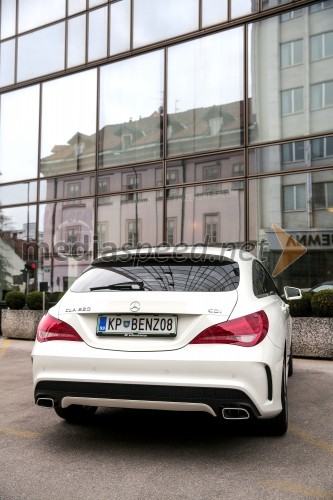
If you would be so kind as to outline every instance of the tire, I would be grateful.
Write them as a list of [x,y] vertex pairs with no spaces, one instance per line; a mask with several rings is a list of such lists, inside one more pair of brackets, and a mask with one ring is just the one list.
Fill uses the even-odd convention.
[[54,409],[57,415],[61,418],[69,422],[77,423],[81,422],[86,421],[92,418],[97,410],[97,407],[89,406],[72,405],[65,408],[59,407],[55,407]]
[[292,343],[291,345],[290,354],[288,366],[288,377],[291,377],[293,374],[293,362],[292,347]]
[[271,436],[281,436],[285,434],[288,428],[288,402],[287,391],[286,368],[286,364],[284,361],[283,368],[281,387],[281,394],[282,410],[280,414],[273,418],[266,421],[267,428],[268,432]]

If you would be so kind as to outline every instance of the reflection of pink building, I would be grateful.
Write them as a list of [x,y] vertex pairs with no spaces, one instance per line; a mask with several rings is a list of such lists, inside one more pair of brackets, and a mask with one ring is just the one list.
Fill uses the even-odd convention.
[[[125,243],[135,246],[141,243],[155,245],[166,241],[170,244],[184,242],[190,244],[206,242],[215,243],[244,240],[244,161],[243,152],[224,153],[187,159],[166,161],[166,168],[160,160],[162,139],[161,133],[163,116],[157,112],[149,117],[119,125],[108,125],[99,133],[99,155],[100,167],[96,183],[95,172],[84,173],[94,168],[96,145],[96,137],[77,133],[66,145],[54,147],[53,154],[41,161],[46,187],[45,200],[53,202],[45,204],[44,221],[44,242],[49,250],[49,254],[45,254],[42,266],[43,281],[48,282],[50,291],[65,290],[88,264],[93,254],[94,234],[98,236],[96,249],[99,253],[106,247],[118,248]],[[168,117],[168,133],[169,145],[172,151],[182,151],[200,149],[236,145],[240,144],[242,131],[242,115],[240,102],[227,105],[179,113]],[[59,179],[52,176],[60,172],[68,175]],[[94,220],[94,201],[97,194],[96,220]],[[157,163],[143,164],[145,160],[157,160]]]

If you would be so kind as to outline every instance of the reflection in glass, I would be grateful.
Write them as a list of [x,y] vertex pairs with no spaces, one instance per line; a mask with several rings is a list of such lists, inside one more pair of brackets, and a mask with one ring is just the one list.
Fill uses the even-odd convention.
[[15,40],[13,39],[7,42],[2,42],[0,45],[0,87],[6,86],[14,83],[15,73]]
[[247,15],[258,11],[258,0],[231,0],[231,19]]
[[0,5],[0,39],[4,39],[11,36],[15,35],[16,29],[16,3],[11,0],[1,0]]
[[[30,250],[33,250],[36,240],[36,205],[8,208],[2,208],[0,216],[0,298],[3,300],[4,290],[16,290],[26,293],[26,285],[23,272],[25,262],[28,258]],[[36,290],[37,284],[32,276],[28,284],[28,291]]]
[[290,3],[294,0],[262,0],[262,7],[263,9],[267,9],[272,8],[278,6],[282,4]]
[[333,118],[333,67],[330,57],[323,57],[325,53],[322,44],[331,39],[320,35],[333,31],[333,16],[328,16],[326,11],[320,11],[311,17],[311,33],[316,33],[316,37],[311,38],[301,15],[309,9],[292,10],[292,16],[275,16],[253,24],[249,26],[249,99],[248,106],[250,111],[249,124],[249,142],[252,143],[285,139],[312,134],[320,134],[330,131]]
[[130,0],[123,0],[120,2],[112,3],[110,6],[110,55],[112,55],[129,50],[130,48]]
[[79,205],[83,202],[78,198],[85,196],[90,196],[95,194],[95,174],[90,175],[68,176],[61,178],[49,178],[46,180],[40,182],[40,201],[49,201],[59,199],[69,199],[64,205]]
[[168,127],[167,131],[168,143],[168,154],[172,155],[237,146],[243,144],[243,107],[244,103],[243,52],[243,28],[235,28],[227,31],[171,47],[168,52]]
[[[37,202],[37,182],[27,182],[15,184],[0,186],[0,194],[1,206],[11,205],[14,203],[19,203],[21,204],[26,203]],[[0,215],[1,218],[1,212]]]
[[96,131],[96,94],[97,90],[96,75],[96,70],[90,70],[46,83],[43,86],[42,122],[41,159],[41,173],[42,177],[95,169]]
[[70,15],[86,10],[86,0],[68,0],[68,15]]
[[224,22],[228,20],[228,0],[202,0],[202,26],[205,27],[216,24]]
[[107,3],[108,0],[89,0],[89,8],[90,8],[100,5],[104,3]]
[[[32,178],[37,177],[38,153],[39,99],[39,86],[30,86],[30,87],[1,95],[0,106],[0,164],[1,168],[0,183],[10,182],[27,178]],[[13,117],[19,117],[19,119],[13,119]]]
[[312,167],[320,167],[332,165],[333,153],[333,135],[316,139],[290,142],[279,145],[273,145],[260,148],[251,149],[249,152],[249,174],[276,172],[281,171],[301,169]]
[[[258,242],[258,252],[264,260],[266,265],[272,273],[281,254],[281,246],[272,225],[277,224],[291,237],[307,249],[307,253],[293,263],[277,276],[277,281],[281,288],[285,283],[302,288],[308,288],[321,281],[326,281],[333,267],[333,230],[333,170],[328,169],[318,172],[312,172],[264,178],[255,180],[250,180],[249,203],[253,208],[250,212],[250,239]],[[291,241],[289,245],[297,245]]]
[[60,202],[40,205],[39,210],[39,240],[38,244],[39,256],[39,281],[47,282],[49,291],[53,292],[66,290],[86,267],[92,259],[93,239],[94,230],[93,225],[94,201],[90,198],[80,199],[79,203]]
[[105,168],[109,166],[161,158],[162,151],[163,99],[163,51],[155,51],[147,54],[101,67],[100,113],[100,166]]
[[165,0],[134,0],[134,25],[133,44],[135,48],[196,30],[198,29],[198,15],[199,9],[198,4],[198,0]]
[[149,244],[153,246],[163,241],[163,195],[158,191],[147,191],[140,193],[134,193],[130,199],[123,195],[116,195],[105,198],[100,198],[98,205],[98,223],[97,227],[98,239],[98,254],[109,249],[114,249],[126,244],[129,246],[136,246],[139,244]]
[[85,59],[86,29],[86,15],[82,15],[69,20],[68,23],[68,42],[67,67],[71,67],[85,63]]
[[19,28],[18,26],[19,33],[41,26],[65,17],[66,11],[66,0],[47,1],[43,0],[19,0]]
[[120,192],[122,191],[127,192],[127,199],[133,198],[133,191],[139,189],[146,189],[164,185],[163,184],[163,165],[159,163],[153,166],[135,166],[127,168],[117,169],[113,168],[110,172],[103,172],[98,178],[98,188],[97,190],[99,195],[112,192]]
[[89,31],[88,54],[88,60],[91,61],[102,58],[107,56],[107,7],[95,10],[89,13]]
[[18,37],[18,82],[29,79],[54,72],[64,69],[65,39],[65,23],[61,23]]
[[[212,184],[167,190],[167,220],[173,221],[171,225],[167,224],[167,238],[175,243],[183,242],[191,245],[200,243],[217,244],[232,242],[237,243],[244,241],[244,186],[233,181]],[[171,228],[175,230],[171,235]]]
[[[214,155],[193,158],[180,160],[175,160],[167,162],[166,181],[166,185],[177,184],[181,184],[193,182],[197,182],[212,181],[224,178],[244,176],[244,151],[238,151],[238,152]],[[219,185],[218,184],[205,186],[209,189]]]

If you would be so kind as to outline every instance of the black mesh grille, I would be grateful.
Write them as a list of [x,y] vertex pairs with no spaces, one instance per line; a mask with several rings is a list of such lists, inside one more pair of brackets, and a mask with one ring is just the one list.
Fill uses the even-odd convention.
[[250,399],[242,391],[233,389],[202,387],[169,386],[153,385],[127,384],[94,383],[51,381],[42,381],[37,384],[35,391],[35,399],[42,397],[51,397],[59,402],[64,396],[115,399],[158,401],[182,402],[191,403],[204,403],[214,408],[228,404],[239,405],[244,405],[251,408],[257,413]]

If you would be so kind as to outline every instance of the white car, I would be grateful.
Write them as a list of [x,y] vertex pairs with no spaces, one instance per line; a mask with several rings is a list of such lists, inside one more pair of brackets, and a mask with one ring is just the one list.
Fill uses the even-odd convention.
[[288,306],[284,299],[292,300],[302,297],[298,288],[284,287],[284,297],[280,295],[267,271],[259,261],[246,251],[205,248],[158,248],[113,252],[95,259],[90,266],[74,283],[59,302],[49,310],[40,322],[32,354],[33,364],[34,398],[37,405],[54,408],[57,414],[66,420],[73,421],[92,415],[98,407],[135,408],[182,411],[202,411],[225,420],[262,419],[271,434],[280,435],[286,432],[288,424],[287,375],[292,373],[291,334],[291,320]]

